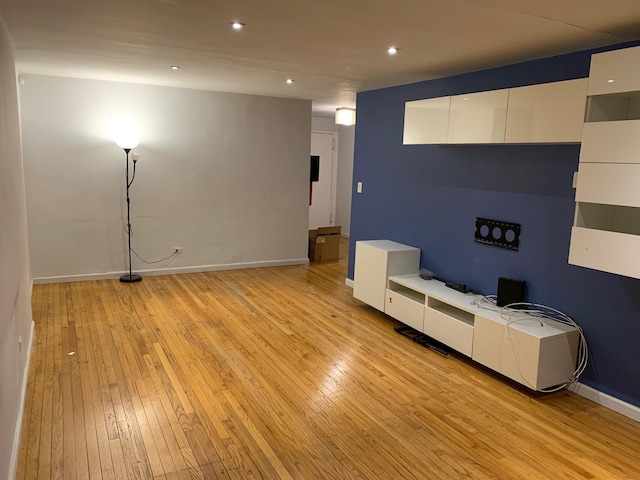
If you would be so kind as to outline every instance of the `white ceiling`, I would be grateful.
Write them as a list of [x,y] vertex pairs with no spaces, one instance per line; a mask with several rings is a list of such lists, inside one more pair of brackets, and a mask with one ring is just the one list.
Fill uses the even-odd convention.
[[[330,115],[340,106],[355,106],[355,92],[445,76],[640,38],[640,0],[247,0],[0,0],[0,13],[15,44],[18,72],[123,81],[200,89],[308,99],[312,99],[314,115]],[[240,33],[231,29],[230,22],[236,20],[247,24]],[[395,57],[387,56],[386,48],[393,45],[401,49]],[[181,65],[180,71],[170,71],[169,65]],[[291,86],[285,83],[287,77],[296,80]]]

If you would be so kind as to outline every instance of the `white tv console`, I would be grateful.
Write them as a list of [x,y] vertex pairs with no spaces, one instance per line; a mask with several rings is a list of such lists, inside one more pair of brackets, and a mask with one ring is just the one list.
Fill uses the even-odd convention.
[[[445,286],[443,282],[436,280],[425,280],[419,277],[419,256],[415,256],[418,249],[386,240],[356,241],[354,285],[354,296],[402,322],[482,364],[534,390],[545,389],[566,383],[575,370],[579,337],[577,328],[547,319],[540,320],[519,310],[502,315],[497,311],[484,308],[478,304],[482,296],[462,293]],[[386,274],[399,268],[403,270],[412,269],[414,273]],[[378,298],[382,293],[380,283],[385,283],[384,298]],[[370,274],[385,274],[384,278],[372,278]],[[376,286],[373,291],[368,286]]]

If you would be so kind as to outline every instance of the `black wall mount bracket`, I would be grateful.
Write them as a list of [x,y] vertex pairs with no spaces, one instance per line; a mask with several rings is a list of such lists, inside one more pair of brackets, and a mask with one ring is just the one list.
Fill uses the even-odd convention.
[[476,228],[474,240],[477,242],[517,251],[519,247],[520,224],[494,220],[476,217]]

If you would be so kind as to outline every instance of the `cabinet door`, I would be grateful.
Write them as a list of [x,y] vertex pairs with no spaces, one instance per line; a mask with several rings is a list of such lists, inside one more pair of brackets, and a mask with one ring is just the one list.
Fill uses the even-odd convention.
[[640,120],[629,120],[625,121],[585,123],[580,154],[580,163],[640,163]]
[[356,249],[354,269],[354,283],[353,296],[358,299],[379,310],[384,311],[387,282],[387,265],[388,253],[386,250],[374,247],[363,242],[356,242]]
[[504,89],[456,96],[451,97],[448,136],[448,144],[459,144],[504,143],[508,96],[508,90]]
[[587,79],[574,80],[558,82],[509,89],[509,98],[505,139],[505,143],[577,143],[581,142],[586,101]]
[[423,328],[424,304],[404,296],[400,293],[387,289],[385,313],[407,325],[421,332]]
[[447,142],[449,119],[450,97],[443,97],[407,102],[405,104],[405,111],[403,144],[446,144]]
[[587,163],[580,163],[579,166],[576,193],[576,201],[581,202],[636,207],[640,207],[640,188],[638,188],[638,179],[640,179],[640,164]]
[[591,62],[588,89],[588,95],[599,95],[622,92],[636,91],[640,91],[640,47],[632,47],[592,55]]
[[640,248],[640,236],[636,235],[618,232],[577,227],[572,228],[568,263],[575,265],[640,279],[640,256],[636,255]]
[[[455,318],[442,307],[446,304],[441,304],[438,309],[427,306],[425,308],[423,333],[468,356],[472,356],[474,328],[473,323]],[[457,310],[454,306],[450,310]]]

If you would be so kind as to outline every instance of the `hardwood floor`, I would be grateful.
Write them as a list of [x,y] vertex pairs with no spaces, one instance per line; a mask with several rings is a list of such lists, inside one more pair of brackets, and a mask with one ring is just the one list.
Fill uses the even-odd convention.
[[301,266],[148,277],[136,285],[111,280],[34,286],[33,302],[36,335],[32,355],[17,478],[112,479],[444,479],[469,478],[502,479],[640,479],[640,424],[568,392],[542,396],[517,388],[459,356],[442,356],[393,332],[397,322],[351,298],[351,289],[345,286],[347,242],[342,245],[340,261]]

